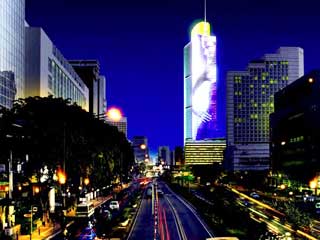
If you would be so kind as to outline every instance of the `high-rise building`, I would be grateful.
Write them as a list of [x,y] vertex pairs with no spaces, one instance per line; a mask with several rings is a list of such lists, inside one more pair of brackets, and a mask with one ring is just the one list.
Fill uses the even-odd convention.
[[25,30],[26,35],[25,48],[26,60],[26,71],[25,96],[35,96],[46,97],[50,95],[57,97],[61,97],[65,99],[71,99],[72,102],[76,102],[80,106],[87,111],[89,110],[89,91],[87,87],[69,63],[49,38],[42,28],[32,27],[26,27]]
[[269,116],[274,110],[274,94],[281,89],[296,80],[304,74],[303,49],[296,47],[282,47],[274,54],[266,54],[261,59],[255,60],[250,62],[246,71],[229,71],[227,75],[227,136],[226,167],[230,170],[236,171],[243,170],[266,170],[270,168],[269,137]]
[[107,108],[106,90],[106,77],[102,75],[100,75],[98,83],[98,89],[97,106],[97,113],[99,116],[106,112]]
[[275,110],[270,118],[271,138],[271,142],[270,146],[271,150],[272,170],[273,173],[279,173],[283,175],[287,175],[291,180],[296,180],[301,183],[308,184],[313,179],[319,176],[320,170],[320,94],[320,71],[314,71],[302,77],[275,94],[274,102]]
[[135,161],[137,163],[145,162],[149,162],[150,160],[149,152],[148,141],[146,137],[142,136],[135,136],[132,141],[132,145],[134,153]]
[[107,112],[108,113],[104,114],[105,122],[109,124],[109,125],[116,126],[118,130],[119,131],[125,134],[126,138],[127,136],[127,118],[125,117],[123,117],[121,110],[115,107],[111,107]]
[[226,141],[223,139],[214,139],[216,140],[186,141],[185,146],[185,164],[188,165],[211,165],[215,163],[222,164],[222,162],[224,158],[224,153],[226,146]]
[[184,141],[192,141],[216,138],[220,136],[219,126],[217,112],[217,73],[216,50],[216,36],[212,35],[210,31],[210,24],[207,22],[200,22],[194,26],[191,32],[191,40],[184,48]]
[[19,98],[24,98],[24,71],[25,54],[24,50],[25,40],[25,0],[1,0],[0,3],[0,107],[11,108],[13,104],[13,100]]
[[124,133],[124,134],[127,138],[127,119],[126,117],[122,117],[118,120],[113,119],[109,117],[106,117],[105,122],[109,124],[110,125],[117,127],[118,131]]
[[166,165],[171,165],[170,150],[171,149],[167,146],[160,146],[158,149],[158,159],[160,164],[162,163]]
[[89,112],[97,116],[104,115],[106,110],[106,98],[105,91],[106,81],[105,77],[100,77],[100,63],[96,60],[70,60],[69,62],[87,86],[89,90]]

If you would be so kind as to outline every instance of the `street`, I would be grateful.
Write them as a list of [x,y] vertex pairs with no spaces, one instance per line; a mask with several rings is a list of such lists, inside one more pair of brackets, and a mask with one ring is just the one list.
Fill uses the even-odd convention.
[[152,215],[152,199],[143,199],[141,205],[141,206],[132,230],[128,238],[129,240],[140,239],[179,239],[183,240],[187,239],[202,240],[213,236],[213,235],[200,218],[192,207],[176,194],[164,183],[158,183],[157,189],[161,189],[164,193],[162,197],[156,193],[155,196],[155,216]]

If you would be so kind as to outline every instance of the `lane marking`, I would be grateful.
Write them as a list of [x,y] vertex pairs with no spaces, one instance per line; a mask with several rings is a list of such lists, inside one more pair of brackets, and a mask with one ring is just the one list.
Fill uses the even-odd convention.
[[141,200],[140,202],[138,211],[136,215],[133,223],[130,230],[129,234],[127,238],[127,240],[129,240],[135,227],[138,217],[141,211],[141,206],[144,199],[143,200],[144,194],[142,194]]
[[202,221],[198,216],[197,213],[196,213],[194,208],[193,208],[180,197],[176,193],[172,191],[170,187],[166,184],[165,185],[170,192],[179,200],[188,208],[197,219],[200,223],[204,229],[208,234],[211,237],[209,238],[213,238],[214,236],[208,229]]
[[170,200],[166,197],[165,198],[169,204],[169,205],[172,210],[172,211],[176,225],[178,231],[179,237],[180,240],[182,239],[183,240],[187,240],[187,238],[184,230],[179,217],[177,212]]

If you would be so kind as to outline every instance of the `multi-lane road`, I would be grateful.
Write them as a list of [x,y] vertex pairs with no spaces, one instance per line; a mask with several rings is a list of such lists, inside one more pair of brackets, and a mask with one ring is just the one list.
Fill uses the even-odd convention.
[[[131,231],[128,237],[129,240],[142,239],[158,239],[165,240],[174,239],[185,240],[189,239],[200,240],[204,240],[207,238],[213,237],[213,235],[209,229],[197,214],[195,210],[184,200],[176,194],[164,183],[160,182],[157,186],[154,186],[154,197],[150,199],[146,198],[142,199],[141,205]],[[161,190],[164,194],[158,194],[156,190]]]

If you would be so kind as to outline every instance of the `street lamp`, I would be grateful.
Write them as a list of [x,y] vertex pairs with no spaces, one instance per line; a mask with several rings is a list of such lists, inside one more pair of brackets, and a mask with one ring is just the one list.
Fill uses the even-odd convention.
[[309,184],[310,188],[314,190],[315,195],[317,195],[318,181],[318,180],[319,179],[315,178],[309,182]]
[[88,177],[84,179],[84,184],[87,186],[90,182],[89,178]]
[[66,204],[65,201],[65,192],[63,188],[65,186],[66,180],[66,174],[61,170],[59,170],[57,174],[58,176],[58,180],[61,186],[63,186],[62,188],[63,192],[62,190],[63,200],[63,211],[64,209]]

